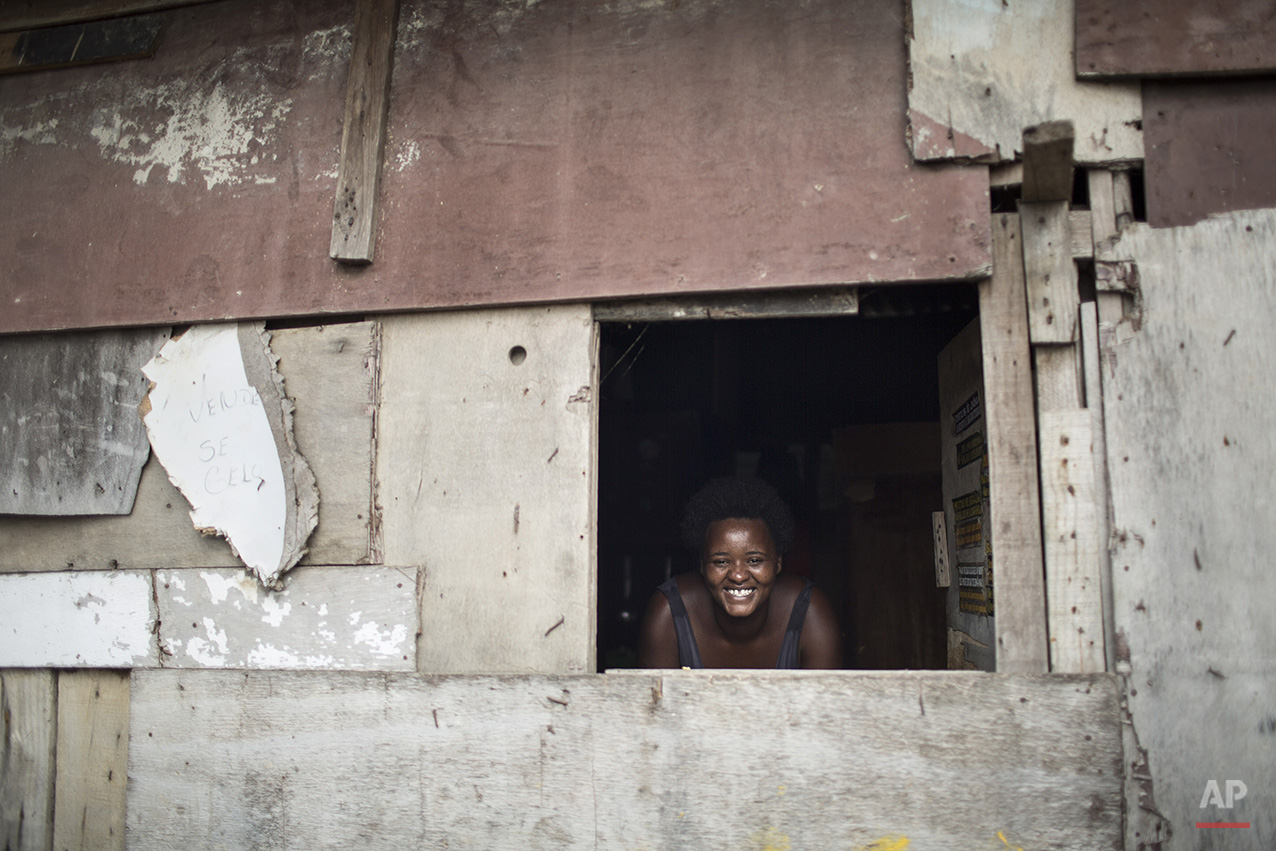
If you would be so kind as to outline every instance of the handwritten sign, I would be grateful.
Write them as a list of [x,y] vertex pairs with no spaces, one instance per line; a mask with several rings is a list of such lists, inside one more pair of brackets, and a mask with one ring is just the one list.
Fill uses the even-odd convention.
[[[168,342],[142,372],[154,383],[143,409],[151,446],[174,484],[192,504],[191,519],[200,531],[224,535],[238,556],[268,585],[301,556],[300,546],[290,554],[290,490],[287,475],[290,459],[281,459],[280,446],[289,447],[290,441],[280,440],[281,412],[269,410],[258,387],[249,380],[245,367],[244,334],[238,325],[197,326]],[[260,357],[268,358],[263,345]],[[247,339],[263,339],[252,333]],[[271,400],[278,409],[280,399]]]

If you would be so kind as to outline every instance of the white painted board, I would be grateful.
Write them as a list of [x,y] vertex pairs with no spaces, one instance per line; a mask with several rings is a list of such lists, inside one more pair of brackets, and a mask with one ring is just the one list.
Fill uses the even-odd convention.
[[430,673],[522,672],[533,673],[593,671],[595,652],[594,494],[597,403],[593,396],[596,340],[588,304],[553,307],[436,313],[386,318],[383,327],[381,403],[377,439],[377,477],[386,563],[421,566],[423,573],[419,670]]
[[358,568],[298,568],[288,573],[281,591],[263,589],[254,577],[241,570],[160,570],[155,575],[160,621],[159,643],[164,667],[359,670],[416,670],[417,568],[362,567]]
[[269,340],[260,323],[197,326],[170,340],[142,370],[153,385],[141,409],[151,444],[171,480],[191,505],[191,519],[198,531],[225,537],[238,557],[268,586],[302,557],[306,540],[317,524],[318,495],[313,474],[296,449],[291,420],[292,404],[285,395],[269,349]]
[[[1126,227],[1115,244],[1115,259],[1134,261],[1139,272],[1138,313],[1123,319],[1104,344],[1102,373],[1109,476],[1113,504],[1112,563],[1118,670],[1128,671],[1133,727],[1146,753],[1152,796],[1143,803],[1169,820],[1167,851],[1206,848],[1269,849],[1276,830],[1276,619],[1272,615],[1276,591],[1276,492],[1271,483],[1276,464],[1276,399],[1269,388],[1276,369],[1276,260],[1276,210],[1230,213],[1189,227],[1154,229],[1138,223]],[[1250,793],[1229,808],[1201,805],[1210,780],[1224,787],[1228,779],[1245,782]],[[1251,828],[1207,835],[1194,826],[1197,821],[1250,822]]]
[[1023,129],[1052,120],[1072,120],[1076,129],[1075,160],[1083,164],[1137,160],[1143,158],[1141,89],[1138,83],[1077,82],[1073,57],[1075,13],[1073,0],[1037,0],[1011,3],[1000,0],[911,0],[912,31],[909,43],[910,86],[909,93],[910,142],[918,160],[977,159],[993,162],[1013,160],[1022,149]]
[[140,572],[77,572],[0,575],[0,667],[84,667],[123,668],[157,664],[157,648],[153,632],[155,618],[149,574]]
[[131,850],[287,847],[318,849],[489,848],[623,849],[648,848],[904,848],[915,851],[979,848],[1117,849],[1121,835],[1121,746],[1115,681],[1111,676],[1011,676],[964,672],[677,672],[563,676],[469,676],[145,671],[133,674],[127,838]]

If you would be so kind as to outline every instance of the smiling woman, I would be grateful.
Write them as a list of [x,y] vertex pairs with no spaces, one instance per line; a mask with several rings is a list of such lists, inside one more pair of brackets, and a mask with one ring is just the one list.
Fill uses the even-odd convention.
[[648,606],[640,635],[639,664],[647,668],[841,668],[840,634],[832,607],[826,596],[809,581],[783,571],[783,556],[792,540],[794,524],[788,508],[770,486],[760,480],[729,478],[712,480],[689,501],[683,523],[684,542],[699,555],[699,572],[677,576],[662,584]]

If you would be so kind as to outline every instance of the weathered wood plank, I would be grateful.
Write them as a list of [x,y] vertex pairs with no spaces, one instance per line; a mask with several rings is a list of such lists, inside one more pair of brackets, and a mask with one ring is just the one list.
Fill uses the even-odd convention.
[[129,731],[129,675],[127,671],[83,670],[61,672],[58,676],[56,801],[53,840],[56,851],[124,851],[125,813]]
[[1116,671],[1116,642],[1112,593],[1111,561],[1109,547],[1111,524],[1106,440],[1101,371],[1099,317],[1098,305],[1094,302],[1083,302],[1081,306],[1081,342],[1086,406],[1091,416],[1091,433],[1093,446],[1096,535],[1104,644],[1105,671]]
[[[151,671],[134,674],[127,843],[131,849],[242,847],[280,842],[310,848],[498,847],[615,848],[736,847],[853,848],[893,837],[896,846],[923,849],[996,847],[999,833],[1013,848],[1116,848],[1121,844],[1120,728],[1114,678],[1097,676],[1015,677],[959,672],[869,674],[780,672],[764,675],[718,672],[542,677],[430,677],[390,675]],[[758,706],[770,708],[766,736],[742,736],[733,719],[756,713]],[[746,819],[723,800],[749,800]],[[919,794],[917,788],[944,789],[943,796]]]
[[1223,214],[1189,227],[1159,229],[1136,223],[1117,242],[1118,256],[1136,261],[1142,277],[1142,320],[1137,329],[1109,343],[1104,352],[1104,397],[1109,469],[1114,510],[1113,589],[1116,624],[1131,685],[1129,703],[1135,729],[1147,755],[1146,768],[1154,798],[1139,801],[1167,817],[1174,850],[1191,844],[1197,821],[1249,821],[1256,848],[1276,833],[1276,815],[1261,792],[1230,809],[1199,805],[1209,780],[1242,779],[1250,789],[1276,789],[1272,708],[1276,702],[1276,621],[1270,616],[1276,585],[1270,557],[1276,545],[1271,476],[1276,460],[1272,427],[1276,409],[1266,378],[1276,372],[1276,351],[1270,337],[1276,319],[1275,210]]
[[1032,343],[1071,343],[1076,340],[1079,303],[1076,271],[1071,251],[1071,231],[1069,223],[1067,202],[1044,202],[1021,204],[1020,214],[1022,227],[1023,255],[1030,337]]
[[1104,253],[1102,247],[1115,239],[1118,232],[1116,217],[1116,200],[1112,170],[1103,168],[1092,168],[1087,170],[1086,175],[1090,209],[1091,236],[1092,244],[1090,256],[1096,256]]
[[0,575],[0,667],[127,667],[157,664],[158,653],[152,632],[155,624],[150,576],[144,573],[75,571],[58,573]]
[[994,276],[980,284],[980,314],[988,437],[992,534],[997,595],[996,632],[997,671],[1009,673],[1045,673],[1048,665],[1036,435],[1028,323],[1019,216],[1011,214],[993,215]]
[[87,21],[103,18],[132,15],[212,2],[214,0],[0,0],[0,33]]
[[57,713],[56,673],[49,670],[0,670],[0,712],[3,718],[3,741],[0,745],[0,839],[8,851],[49,851],[53,838],[54,774]]
[[1025,129],[1023,135],[1023,177],[1022,196],[1024,203],[1071,201],[1073,184],[1073,153],[1075,132],[1072,121],[1049,121]]
[[596,303],[592,309],[596,321],[639,322],[720,319],[842,316],[858,314],[859,288],[846,288],[833,290],[817,290],[786,293],[690,297],[685,299],[663,299]]
[[[319,521],[302,564],[360,564],[372,560],[370,545],[372,506],[372,439],[379,327],[375,321],[275,330],[270,344],[277,355],[288,395],[295,402],[294,425],[298,446],[311,465],[320,491]],[[170,483],[158,462],[153,458],[143,467],[131,516],[56,519],[0,517],[0,572],[78,569],[152,569],[182,567],[236,567],[241,565],[223,539],[201,536],[192,528],[186,501]]]
[[909,98],[910,137],[914,155],[921,160],[975,158],[994,162],[1013,160],[1020,149],[1023,128],[1053,120],[1073,120],[1076,130],[1078,163],[1098,163],[1137,160],[1143,156],[1138,122],[1143,114],[1138,83],[1100,84],[1077,81],[1072,51],[1075,24],[1073,0],[1048,3],[957,3],[946,0],[913,0],[910,5],[913,25],[908,45],[910,75]]
[[0,468],[5,473],[0,489],[0,513],[31,515],[128,515],[133,505],[142,468],[150,451],[136,408],[146,392],[146,380],[139,370],[169,338],[167,329],[3,338],[0,342]]
[[558,307],[446,313],[387,318],[384,326],[377,464],[385,558],[390,564],[419,565],[425,571],[418,664],[424,672],[576,672],[593,670],[595,650],[594,489],[597,403],[594,398],[596,338],[588,304]]
[[1156,227],[1187,226],[1219,212],[1276,206],[1276,161],[1270,155],[1271,139],[1276,136],[1276,79],[1268,77],[1249,80],[1194,82],[1146,82],[1143,87],[1147,116],[1144,129],[1148,149],[1145,162],[1147,222]]
[[164,24],[164,16],[153,14],[32,30],[0,38],[5,50],[0,56],[0,74],[16,73],[149,57],[153,56]]
[[1268,4],[1234,0],[1130,0],[1116,4],[1101,0],[1076,0],[1076,76],[1097,79],[1118,79],[1134,77],[1210,75],[1276,71],[1276,22]]
[[242,570],[162,570],[155,573],[156,593],[160,622],[158,639],[164,667],[211,667],[276,669],[415,670],[418,626],[417,568],[298,568],[288,574],[282,591],[267,591]]
[[1037,406],[1039,411],[1069,410],[1082,407],[1084,398],[1084,384],[1080,367],[1079,350],[1076,345],[1061,345],[1043,344],[1034,346],[1032,353],[1036,382]]
[[1042,499],[1051,671],[1083,674],[1106,669],[1096,509],[1098,498],[1095,486],[1091,412],[1080,408],[1071,410],[1042,411],[1039,416]]
[[354,40],[349,67],[340,158],[329,256],[339,261],[360,264],[370,263],[374,255],[378,219],[380,178],[385,145],[399,0],[355,0]]

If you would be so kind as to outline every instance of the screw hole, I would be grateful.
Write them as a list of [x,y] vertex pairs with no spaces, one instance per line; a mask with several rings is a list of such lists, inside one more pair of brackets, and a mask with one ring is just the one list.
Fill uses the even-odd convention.
[[512,364],[516,366],[521,365],[525,360],[527,356],[526,348],[516,345],[509,350],[509,359]]

